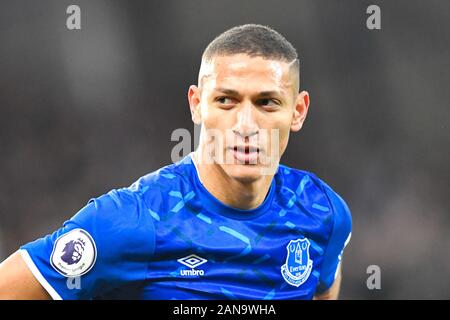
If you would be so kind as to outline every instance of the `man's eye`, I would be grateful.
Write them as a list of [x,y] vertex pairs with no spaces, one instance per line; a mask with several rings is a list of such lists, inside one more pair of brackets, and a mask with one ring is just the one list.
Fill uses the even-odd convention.
[[259,105],[263,106],[272,107],[276,107],[280,105],[280,102],[278,100],[274,99],[267,98],[265,99],[260,99],[258,102]]
[[220,103],[221,104],[233,104],[234,102],[234,100],[230,98],[226,97],[219,97],[215,99],[217,100],[216,101]]

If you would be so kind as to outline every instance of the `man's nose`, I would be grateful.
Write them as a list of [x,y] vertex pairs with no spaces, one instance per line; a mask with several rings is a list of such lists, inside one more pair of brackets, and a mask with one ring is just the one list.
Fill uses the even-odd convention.
[[255,108],[252,103],[248,102],[243,104],[238,110],[237,116],[237,120],[236,124],[233,128],[233,132],[237,135],[241,137],[250,137],[258,134],[259,128],[258,124],[255,118]]

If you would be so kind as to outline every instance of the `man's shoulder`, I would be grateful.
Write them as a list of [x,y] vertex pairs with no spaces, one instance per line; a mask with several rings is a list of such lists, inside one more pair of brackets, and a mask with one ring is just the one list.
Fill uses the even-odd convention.
[[[115,188],[97,197],[91,198],[85,207],[80,210],[71,220],[75,221],[81,225],[90,225],[94,223],[100,226],[104,229],[115,229],[120,226],[121,233],[134,229],[139,225],[144,225],[151,229],[152,228],[150,215],[144,214],[155,207],[151,204],[161,205],[165,205],[167,199],[171,194],[179,192],[183,188],[188,188],[187,183],[183,175],[183,170],[186,170],[181,163],[175,163],[161,168],[143,176],[138,179],[128,187],[123,187]],[[143,226],[141,229],[146,230]]]
[[170,193],[182,191],[182,190],[191,188],[190,176],[193,174],[192,169],[190,166],[190,160],[188,156],[182,160],[178,162],[164,166],[156,170],[144,175],[139,178],[128,187],[119,189],[116,191],[130,195],[135,195],[138,200],[148,200],[155,197],[165,197]]
[[288,188],[294,192],[299,202],[306,208],[316,212],[342,214],[350,214],[347,204],[341,196],[327,183],[322,179],[318,177],[315,173],[308,171],[289,167],[285,165],[280,165],[279,172],[282,176],[284,186]]
[[284,185],[289,188],[294,190],[297,194],[301,194],[305,190],[306,186],[311,187],[307,190],[310,192],[324,192],[324,186],[329,186],[314,173],[309,171],[286,166],[287,165],[280,165],[278,171],[278,172],[282,177]]

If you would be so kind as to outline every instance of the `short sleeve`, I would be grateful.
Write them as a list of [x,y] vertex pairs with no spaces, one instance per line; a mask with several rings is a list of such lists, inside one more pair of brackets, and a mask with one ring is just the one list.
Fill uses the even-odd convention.
[[323,182],[324,190],[331,203],[333,210],[333,226],[327,247],[324,254],[317,291],[319,293],[323,292],[330,288],[334,282],[340,265],[344,249],[350,240],[352,228],[352,220],[350,211],[345,201],[327,185]]
[[37,279],[54,299],[95,299],[121,287],[142,281],[146,275],[148,262],[154,252],[154,226],[137,194],[124,189],[110,191],[101,197],[89,200],[88,204],[69,220],[65,222],[61,228],[53,233],[21,247],[19,251],[25,261]]

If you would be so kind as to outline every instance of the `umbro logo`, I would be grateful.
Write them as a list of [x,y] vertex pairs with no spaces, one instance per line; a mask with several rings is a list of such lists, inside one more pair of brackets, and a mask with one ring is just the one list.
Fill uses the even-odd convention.
[[194,254],[192,254],[186,257],[176,260],[180,263],[191,268],[195,268],[207,262],[207,260],[200,257]]
[[197,267],[207,262],[207,260],[198,256],[194,254],[178,259],[177,261],[182,264],[190,268],[192,269],[190,269],[180,270],[180,275],[185,276],[199,276],[197,275],[203,276],[204,274],[204,270],[200,270],[194,269]]

